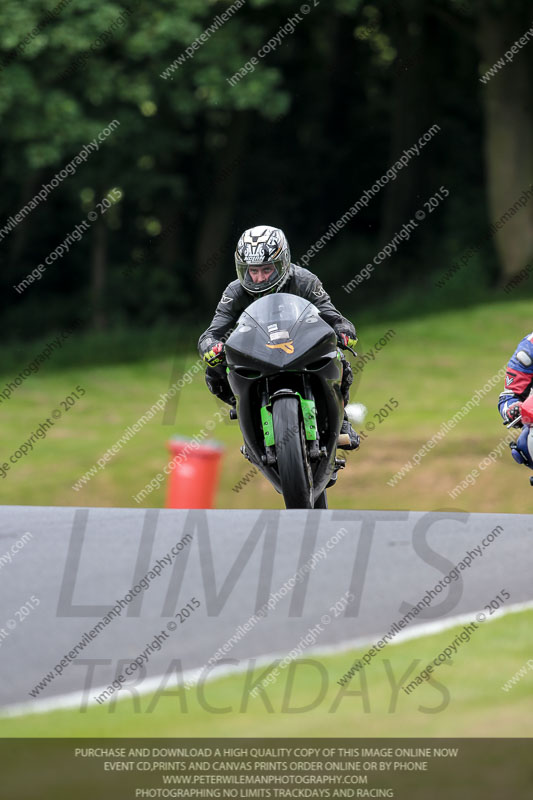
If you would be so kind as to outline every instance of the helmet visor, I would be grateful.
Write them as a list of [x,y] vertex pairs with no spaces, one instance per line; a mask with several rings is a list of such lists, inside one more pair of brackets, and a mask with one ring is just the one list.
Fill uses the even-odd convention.
[[236,266],[238,278],[246,290],[254,294],[260,294],[272,290],[281,280],[285,272],[283,259],[282,258],[258,264],[257,265],[238,262]]

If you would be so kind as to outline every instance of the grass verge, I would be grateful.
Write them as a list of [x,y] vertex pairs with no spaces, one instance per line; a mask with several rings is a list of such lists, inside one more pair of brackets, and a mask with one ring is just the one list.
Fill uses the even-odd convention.
[[[529,471],[512,461],[505,446],[493,464],[480,471],[479,478],[455,499],[448,494],[497,446],[505,433],[495,406],[504,381],[483,393],[480,403],[393,487],[388,482],[442,425],[469,401],[505,364],[520,338],[530,329],[530,301],[504,301],[463,310],[365,325],[358,347],[361,358],[352,360],[356,374],[351,399],[365,404],[369,413],[361,429],[366,436],[358,452],[349,454],[347,467],[329,494],[330,507],[428,510],[453,507],[468,511],[528,513],[530,509]],[[220,441],[225,450],[216,505],[221,508],[283,508],[282,500],[261,475],[253,476],[243,487],[238,485],[251,469],[238,450],[242,440],[237,422],[216,422],[217,402],[208,392],[200,371],[165,412],[160,412],[114,454],[78,492],[71,488],[121,437],[199,357],[192,349],[175,357],[163,354],[159,358],[102,365],[56,363],[53,358],[21,383],[8,399],[1,402],[4,425],[3,458],[10,468],[1,480],[4,504],[137,507],[165,505],[165,483],[138,504],[132,499],[158,474],[168,458],[166,444],[171,435],[193,436],[212,425],[210,436]],[[10,458],[55,408],[62,412],[44,439],[37,439],[32,451],[11,463]],[[80,384],[87,393],[67,410],[60,403]],[[3,371],[0,387],[14,378],[14,371]],[[385,347],[377,350],[379,339],[392,330]],[[399,405],[391,413],[386,407],[392,397]]]
[[437,634],[386,647],[343,688],[336,682],[365,651],[344,652],[331,656],[310,655],[290,663],[264,693],[253,699],[249,691],[270,667],[265,666],[213,681],[189,690],[168,685],[172,671],[152,695],[138,696],[134,690],[119,702],[14,718],[0,718],[0,737],[122,737],[255,737],[296,736],[329,737],[496,737],[533,736],[533,671],[529,671],[506,691],[502,687],[532,658],[533,611],[525,611],[485,621],[453,657],[434,670],[429,680],[407,694],[404,689],[463,629],[462,625]]

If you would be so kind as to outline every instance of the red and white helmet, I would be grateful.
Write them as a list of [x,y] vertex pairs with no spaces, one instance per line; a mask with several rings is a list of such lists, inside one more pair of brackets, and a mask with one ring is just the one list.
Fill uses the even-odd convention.
[[[288,276],[291,260],[290,249],[285,235],[281,229],[265,225],[261,225],[245,230],[239,239],[235,253],[235,260],[238,279],[245,290],[255,296],[272,292],[275,288],[278,292]],[[258,283],[254,283],[249,275],[248,266],[274,266],[274,271],[268,280]]]

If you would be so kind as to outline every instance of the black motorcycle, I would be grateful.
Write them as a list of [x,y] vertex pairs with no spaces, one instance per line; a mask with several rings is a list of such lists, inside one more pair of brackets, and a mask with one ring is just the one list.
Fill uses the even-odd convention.
[[259,469],[283,496],[287,508],[327,508],[326,488],[334,484],[337,477],[337,470],[345,466],[345,459],[336,458],[336,446],[347,443],[338,440],[344,412],[341,390],[342,364],[335,332],[319,315],[318,309],[309,301],[291,294],[279,293],[265,296],[252,303],[241,316],[225,347],[229,383],[237,401],[236,413],[244,440],[242,451],[246,458]]

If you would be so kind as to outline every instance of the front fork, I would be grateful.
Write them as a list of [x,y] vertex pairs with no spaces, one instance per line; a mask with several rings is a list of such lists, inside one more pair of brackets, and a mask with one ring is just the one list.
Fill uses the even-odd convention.
[[301,409],[310,461],[316,460],[322,455],[326,454],[325,448],[319,447],[316,413],[316,405],[310,389],[307,376],[303,374],[303,393],[291,390],[279,390],[271,396],[268,389],[268,378],[265,390],[262,394],[261,413],[261,420],[263,432],[267,464],[271,465],[276,463],[275,448],[275,441],[272,418],[272,403],[276,396],[284,396],[289,395],[298,397]]

